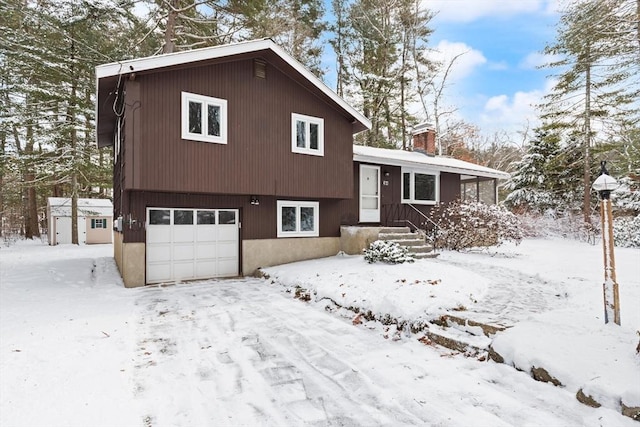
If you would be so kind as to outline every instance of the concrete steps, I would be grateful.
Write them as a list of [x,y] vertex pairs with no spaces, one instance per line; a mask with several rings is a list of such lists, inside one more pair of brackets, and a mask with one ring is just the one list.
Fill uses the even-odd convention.
[[385,227],[380,230],[378,238],[380,240],[395,242],[401,246],[406,247],[411,254],[417,259],[434,258],[438,256],[438,254],[433,252],[433,246],[426,244],[424,236],[419,233],[412,233],[408,227]]

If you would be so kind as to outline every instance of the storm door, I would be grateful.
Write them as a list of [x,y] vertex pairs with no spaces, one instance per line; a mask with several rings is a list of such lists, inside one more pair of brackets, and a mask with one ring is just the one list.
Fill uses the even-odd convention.
[[380,166],[360,165],[360,208],[359,221],[363,223],[376,223],[380,222]]

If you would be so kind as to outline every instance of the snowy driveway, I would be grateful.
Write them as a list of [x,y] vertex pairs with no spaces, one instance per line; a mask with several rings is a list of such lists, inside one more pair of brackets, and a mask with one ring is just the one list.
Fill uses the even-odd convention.
[[111,246],[61,247],[32,244],[0,249],[0,424],[4,427],[23,426],[320,426],[335,425],[358,426],[399,425],[442,426],[520,426],[524,425],[567,426],[636,425],[608,408],[592,409],[578,403],[571,391],[532,381],[528,375],[506,366],[452,355],[444,350],[425,346],[409,336],[396,341],[382,339],[381,334],[294,299],[279,286],[260,279],[210,281],[157,288],[123,289],[113,263]]
[[502,365],[478,362],[472,359],[452,358],[445,352],[426,347],[414,340],[395,342],[382,340],[379,334],[353,325],[282,294],[278,287],[261,280],[250,279],[239,281],[221,281],[146,290],[137,297],[138,320],[134,380],[135,398],[141,400],[147,425],[264,425],[268,426],[341,425],[353,426],[394,425],[492,426],[511,425],[598,425],[596,413],[578,403],[569,392],[532,381],[527,375]]

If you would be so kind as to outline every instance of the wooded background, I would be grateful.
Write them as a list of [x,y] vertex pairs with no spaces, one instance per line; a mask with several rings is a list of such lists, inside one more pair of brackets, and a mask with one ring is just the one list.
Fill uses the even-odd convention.
[[[357,144],[410,149],[412,125],[428,120],[436,126],[438,153],[511,172],[514,176],[501,190],[506,205],[517,211],[581,212],[587,222],[597,206],[591,195],[591,183],[599,173],[599,162],[607,159],[610,173],[624,183],[615,200],[623,212],[640,214],[640,0],[574,0],[565,2],[555,40],[550,40],[544,53],[554,60],[547,65],[557,83],[538,108],[540,123],[533,128],[524,123],[521,132],[484,134],[478,125],[455,118],[456,106],[446,104],[446,78],[457,62],[440,63],[430,59],[431,20],[435,12],[424,8],[425,3],[417,0],[293,0],[216,1],[191,0],[0,0],[0,233],[38,237],[45,227],[46,197],[110,197],[113,155],[110,149],[98,150],[95,143],[95,66],[120,60],[269,37],[322,79],[329,70],[335,77],[335,91],[371,119],[372,130],[358,135]],[[336,59],[334,70],[322,69],[323,49],[333,49]]]

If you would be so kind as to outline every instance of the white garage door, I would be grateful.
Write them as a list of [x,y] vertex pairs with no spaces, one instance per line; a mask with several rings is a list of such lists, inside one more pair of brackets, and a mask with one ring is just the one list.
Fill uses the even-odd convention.
[[239,271],[239,229],[238,210],[207,209],[147,208],[146,245],[146,283],[155,283],[208,278],[237,276]]

